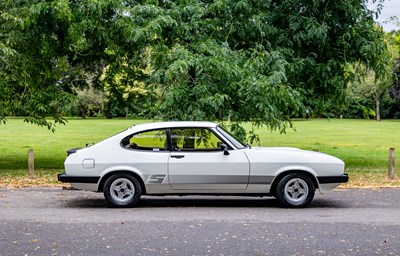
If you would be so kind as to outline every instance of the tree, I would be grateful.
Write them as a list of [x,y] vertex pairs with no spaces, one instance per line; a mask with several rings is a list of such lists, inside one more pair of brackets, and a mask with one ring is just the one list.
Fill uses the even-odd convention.
[[[395,46],[397,51],[397,55],[395,61],[395,63],[393,69],[392,80],[392,84],[389,90],[390,92],[390,96],[394,99],[398,101],[400,101],[400,57],[399,59],[400,51],[400,30],[398,31],[392,31],[390,34],[392,41],[392,42]],[[400,105],[399,103],[399,107],[400,109]]]
[[145,80],[151,72],[149,65],[145,68],[140,68],[135,65],[129,65],[125,57],[122,59],[108,66],[104,69],[101,77],[101,81],[103,85],[106,97],[107,97],[106,104],[109,105],[113,102],[119,102],[124,109],[127,117],[129,113],[129,110],[140,104],[139,100],[144,98],[149,92],[148,85],[146,88]]
[[[11,114],[16,110],[27,116],[25,120],[37,124],[46,126],[50,129],[54,129],[54,125],[65,121],[54,104],[49,104],[53,101],[63,101],[69,94],[73,93],[72,88],[87,88],[91,85],[101,89],[102,85],[100,81],[101,74],[106,66],[117,61],[125,53],[127,48],[131,51],[135,51],[134,45],[125,36],[129,27],[123,12],[126,7],[123,1],[70,1],[66,0],[44,1],[37,0],[17,1],[2,0],[0,11],[0,52],[2,53],[0,74],[1,102],[0,120],[5,121],[7,115]],[[51,116],[55,122],[49,122],[46,117]]]
[[389,87],[391,83],[390,77],[391,79],[390,73],[386,78],[377,79],[376,74],[374,71],[366,69],[365,66],[359,66],[356,71],[364,75],[359,80],[351,82],[347,88],[347,92],[350,99],[350,104],[356,103],[361,110],[364,118],[368,118],[372,115],[377,121],[381,121],[381,99],[385,93],[387,93]]
[[339,105],[344,100],[346,84],[357,75],[348,68],[355,62],[363,63],[380,77],[387,50],[383,40],[383,32],[375,27],[373,19],[374,13],[367,9],[364,1],[312,1],[291,0],[283,1],[166,1],[157,4],[160,17],[170,17],[174,22],[162,30],[155,38],[152,67],[155,71],[151,79],[165,88],[165,100],[161,106],[163,117],[170,119],[221,119],[226,118],[234,122],[235,127],[239,134],[243,134],[240,122],[251,122],[257,126],[265,123],[269,128],[284,130],[292,115],[297,115],[307,107],[312,108],[314,113],[325,113],[330,106]]
[[390,89],[390,94],[393,98],[398,99],[400,99],[400,58],[396,59],[396,65],[394,69],[393,76],[393,81],[392,85]]
[[[314,113],[324,113],[330,105],[338,105],[344,97],[344,90],[348,81],[355,76],[348,67],[355,62],[363,63],[379,75],[387,49],[383,43],[383,32],[374,28],[373,12],[367,9],[365,0],[330,1],[288,0],[257,1],[251,0],[207,0],[163,1],[149,0],[135,1],[109,0],[86,1],[58,0],[43,2],[38,0],[16,1],[1,0],[0,48],[4,55],[1,63],[2,93],[1,105],[5,108],[0,112],[2,121],[12,108],[22,108],[28,116],[27,121],[50,126],[44,117],[51,114],[56,122],[64,121],[55,108],[50,108],[48,102],[56,100],[71,92],[71,86],[86,87],[88,79],[94,86],[103,89],[106,83],[112,100],[121,100],[120,94],[126,92],[112,77],[117,77],[122,63],[128,65],[120,72],[143,70],[150,65],[151,73],[128,72],[134,76],[129,81],[143,81],[146,86],[157,86],[162,97],[157,105],[158,117],[165,119],[214,120],[230,120],[232,129],[243,138],[247,134],[240,123],[251,122],[254,126],[265,125],[271,129],[284,130],[290,123],[291,117],[304,111],[305,107],[311,107]],[[114,71],[108,73],[111,77],[101,78],[107,69]],[[253,139],[258,138],[251,133]]]
[[81,115],[82,118],[86,118],[88,116],[92,116],[97,114],[102,111],[103,103],[104,93],[91,87],[90,88],[81,90],[82,89],[76,89],[77,93],[77,97],[75,101],[74,102],[77,106]]

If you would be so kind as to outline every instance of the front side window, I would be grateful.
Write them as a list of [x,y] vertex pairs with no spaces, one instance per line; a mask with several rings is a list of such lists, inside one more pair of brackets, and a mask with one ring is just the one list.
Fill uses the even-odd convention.
[[150,151],[166,151],[168,146],[166,132],[165,130],[149,130],[151,131],[146,131],[134,134],[127,137],[121,142],[121,146],[127,149],[143,150]]
[[223,142],[211,131],[207,129],[203,128],[178,128],[170,130],[173,149],[175,151],[217,151],[221,150],[221,145]]

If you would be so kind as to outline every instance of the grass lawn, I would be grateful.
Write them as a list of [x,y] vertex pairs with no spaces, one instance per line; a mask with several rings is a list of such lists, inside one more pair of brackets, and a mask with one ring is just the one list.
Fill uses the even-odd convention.
[[[399,171],[397,167],[396,180],[387,180],[388,164],[388,151],[391,146],[400,150],[400,120],[387,120],[380,122],[365,120],[313,119],[315,120],[299,120],[294,122],[294,129],[288,129],[285,135],[278,132],[270,132],[264,128],[258,131],[261,141],[261,146],[278,146],[295,147],[328,153],[343,159],[346,164],[346,172],[350,174],[350,182],[342,187],[381,187],[400,186]],[[145,122],[140,120],[114,119],[110,120],[102,119],[69,119],[68,124],[64,126],[58,126],[55,133],[44,128],[25,123],[19,118],[10,118],[6,125],[0,124],[0,187],[42,186],[47,185],[51,186],[64,185],[56,182],[56,174],[63,172],[63,162],[66,156],[65,150],[72,148],[84,146],[88,143],[97,142],[125,129],[135,123]],[[35,148],[35,179],[27,179],[27,157],[29,148]]]

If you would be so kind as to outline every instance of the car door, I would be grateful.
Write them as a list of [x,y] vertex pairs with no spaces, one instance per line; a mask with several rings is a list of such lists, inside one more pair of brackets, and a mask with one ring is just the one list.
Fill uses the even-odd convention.
[[225,155],[220,146],[224,143],[212,130],[205,128],[177,128],[175,129],[170,129],[170,135],[172,143],[172,150],[168,164],[168,174],[170,185],[173,190],[187,190],[204,192],[205,189],[211,191],[216,190],[245,190],[248,184],[249,178],[249,162],[243,150],[229,150],[229,155]]

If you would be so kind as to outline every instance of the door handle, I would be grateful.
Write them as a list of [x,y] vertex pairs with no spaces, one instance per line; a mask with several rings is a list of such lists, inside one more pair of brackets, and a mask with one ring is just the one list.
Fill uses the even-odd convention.
[[175,158],[180,159],[186,157],[183,155],[171,155],[171,158]]

